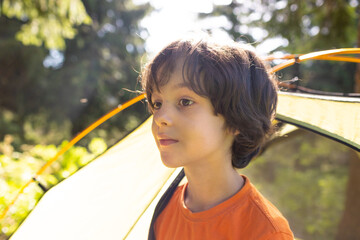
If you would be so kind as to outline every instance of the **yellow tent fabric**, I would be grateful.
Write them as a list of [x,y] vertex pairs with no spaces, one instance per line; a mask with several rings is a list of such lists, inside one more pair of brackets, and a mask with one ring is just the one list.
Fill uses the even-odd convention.
[[323,96],[307,94],[301,94],[280,92],[279,97],[279,102],[277,112],[277,119],[303,127],[334,139],[347,145],[360,152],[360,98],[340,97]]
[[39,202],[35,208],[11,238],[13,240],[55,240],[108,239],[123,239],[127,236],[131,239],[146,239],[148,227],[151,219],[151,213],[148,222],[139,221],[145,228],[140,230],[137,226],[138,234],[129,234],[139,218],[158,194],[160,190],[174,171],[163,166],[150,130],[151,119],[149,119],[136,130],[104,154],[70,177],[48,191]]
[[[161,160],[151,133],[151,117],[133,132],[101,156],[73,175],[48,191],[12,237],[11,240],[61,240],[134,239],[146,239],[154,207],[162,194],[178,173],[179,169],[175,170],[166,168],[162,165]],[[322,97],[300,94],[280,93],[277,118],[310,129],[337,139],[355,148],[360,148],[360,99]]]

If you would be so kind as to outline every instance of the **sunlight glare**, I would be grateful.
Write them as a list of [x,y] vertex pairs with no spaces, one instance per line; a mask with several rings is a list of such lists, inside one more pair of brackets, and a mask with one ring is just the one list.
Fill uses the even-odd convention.
[[[208,26],[210,24],[209,20],[205,21],[200,21],[196,19],[198,13],[210,13],[213,9],[213,3],[219,5],[219,4],[224,5],[229,2],[228,0],[224,2],[217,0],[196,0],[198,1],[186,0],[179,1],[175,0],[152,0],[151,3],[156,10],[149,15],[149,16],[142,20],[141,25],[148,29],[149,33],[146,43],[146,49],[148,53],[158,52],[161,48],[170,42],[181,37],[190,32],[198,32],[205,28],[204,24]],[[218,24],[226,24],[226,21],[223,17],[219,22],[211,21],[212,23],[216,24],[217,28],[222,27]],[[138,4],[147,1],[141,0],[134,0],[134,2]]]
[[[213,37],[226,40],[230,38],[228,34],[222,29],[231,29],[231,24],[225,16],[210,17],[205,19],[197,19],[197,13],[212,13],[214,5],[227,5],[231,3],[231,0],[152,0],[133,0],[135,4],[140,4],[150,2],[155,10],[141,21],[141,25],[148,30],[145,46],[146,51],[150,56],[161,50],[165,45],[190,33],[195,32],[200,32],[210,28]],[[235,13],[237,10],[242,17],[238,20],[243,24],[237,27],[244,33],[252,34],[256,41],[263,41],[268,34],[266,30],[259,28],[246,26],[250,22],[261,19],[263,13],[266,13],[266,9],[261,9],[258,1],[250,2],[237,0],[248,7],[234,9]],[[257,46],[255,50],[261,53],[269,52],[269,49],[274,49],[280,45],[287,45],[283,41],[279,41],[278,37]],[[285,0],[279,2],[276,8],[282,8]],[[245,12],[254,7],[259,12]],[[268,15],[268,20],[270,20]]]

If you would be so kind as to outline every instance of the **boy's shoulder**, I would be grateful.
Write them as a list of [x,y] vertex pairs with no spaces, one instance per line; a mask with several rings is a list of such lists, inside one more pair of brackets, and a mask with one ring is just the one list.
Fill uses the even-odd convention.
[[[250,222],[252,226],[261,231],[267,229],[266,233],[267,232],[271,232],[274,234],[282,234],[293,236],[289,226],[289,223],[279,210],[267,199],[262,195],[250,181],[247,177],[243,176],[246,180],[246,182],[243,190],[247,192],[244,196],[244,205],[239,207],[245,210],[245,216],[241,216],[245,219]],[[239,211],[243,213],[244,215],[244,211]]]

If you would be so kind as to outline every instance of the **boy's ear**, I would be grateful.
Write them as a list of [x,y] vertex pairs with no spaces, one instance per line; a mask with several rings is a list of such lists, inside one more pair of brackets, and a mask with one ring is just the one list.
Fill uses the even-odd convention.
[[235,136],[241,133],[240,132],[240,131],[236,129],[228,129],[228,131],[231,135]]
[[233,135],[235,136],[241,133],[240,132],[240,131],[236,129],[236,130],[233,131]]

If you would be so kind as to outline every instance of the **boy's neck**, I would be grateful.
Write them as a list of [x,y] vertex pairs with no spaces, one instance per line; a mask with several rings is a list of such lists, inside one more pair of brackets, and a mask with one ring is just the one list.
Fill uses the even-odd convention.
[[230,165],[231,166],[222,166],[215,169],[207,168],[209,169],[190,169],[185,167],[185,173],[187,177],[188,181],[188,186],[185,195],[184,200],[185,206],[193,212],[198,212],[207,210],[223,202],[228,199],[234,195],[243,187],[244,183],[244,179],[238,174],[234,168]]

